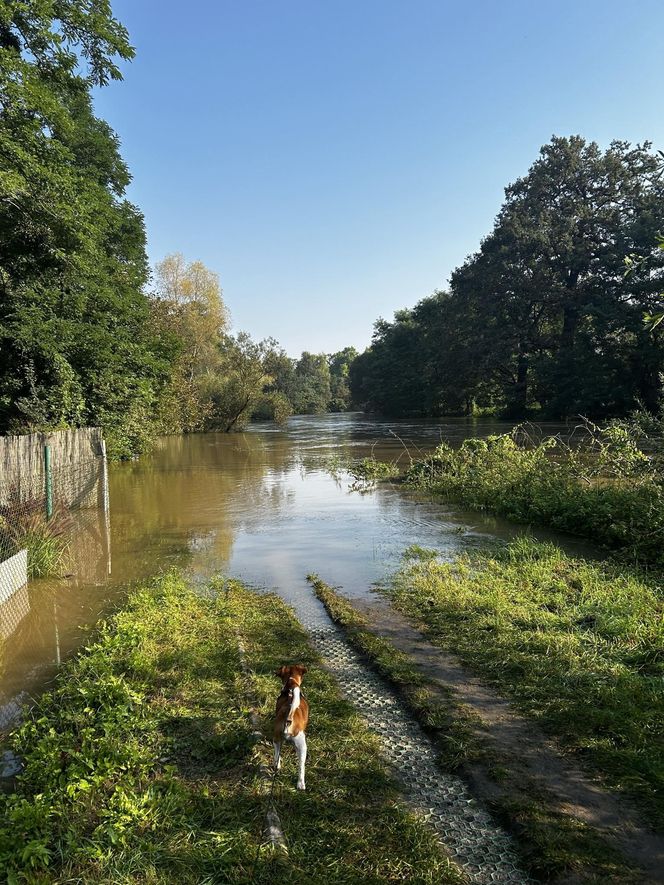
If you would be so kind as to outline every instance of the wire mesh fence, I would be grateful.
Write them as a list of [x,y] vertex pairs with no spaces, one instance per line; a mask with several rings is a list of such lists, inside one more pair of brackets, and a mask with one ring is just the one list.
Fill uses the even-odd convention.
[[81,431],[85,436],[84,445],[67,431],[65,440],[54,434],[45,444],[41,439],[24,439],[20,446],[9,444],[11,459],[0,449],[0,641],[6,641],[19,627],[30,611],[29,582],[39,579],[68,579],[96,584],[104,580],[110,570],[110,536],[107,470],[104,445],[100,435],[94,437],[91,431]]

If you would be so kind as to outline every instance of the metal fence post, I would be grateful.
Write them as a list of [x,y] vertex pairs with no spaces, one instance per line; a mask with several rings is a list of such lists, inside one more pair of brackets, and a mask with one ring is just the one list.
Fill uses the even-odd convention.
[[107,571],[110,576],[111,572],[111,552],[110,529],[109,487],[108,480],[108,463],[106,449],[106,442],[102,439],[100,444],[102,461],[101,468],[101,474],[100,491],[103,526],[103,539],[104,551],[107,562]]
[[47,519],[51,519],[53,512],[53,496],[52,481],[51,458],[51,449],[50,445],[44,445],[44,460],[45,482],[45,501],[46,515]]

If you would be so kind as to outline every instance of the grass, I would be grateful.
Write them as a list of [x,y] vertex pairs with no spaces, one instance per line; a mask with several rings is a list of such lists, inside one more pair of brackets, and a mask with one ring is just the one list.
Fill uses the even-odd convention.
[[518,427],[509,435],[491,436],[486,439],[468,439],[456,450],[443,442],[428,458],[413,464],[403,477],[410,486],[426,489],[447,500],[499,514],[517,522],[547,526],[584,537],[642,563],[664,566],[664,480],[661,457],[649,458],[639,450],[637,436],[625,426],[615,422],[602,430],[589,425],[585,444],[576,449],[568,447],[557,437],[547,438],[537,444],[522,440]]
[[0,548],[4,553],[11,555],[27,548],[28,560],[28,578],[60,577],[66,570],[69,545],[67,534],[69,518],[65,510],[57,508],[49,521],[44,514],[42,502],[36,500],[20,503],[13,503],[0,509]]
[[444,703],[436,700],[426,686],[426,680],[408,655],[398,649],[388,640],[372,631],[366,618],[346,599],[315,575],[309,575],[308,579],[316,595],[323,603],[333,621],[341,626],[352,644],[366,657],[373,668],[399,689],[403,699],[425,729],[435,734],[441,761],[447,771],[455,771],[462,765],[486,753],[475,736],[476,719],[466,706],[457,702],[452,691],[448,692]]
[[[0,797],[0,867],[8,871],[7,882],[284,883],[296,880],[318,883],[462,882],[459,872],[441,853],[425,825],[405,810],[378,754],[375,741],[318,660],[292,613],[276,596],[253,594],[235,581],[217,585],[209,595],[195,594],[177,574],[170,574],[135,592],[113,621],[101,628],[98,639],[62,669],[53,691],[43,697],[11,740],[26,765],[13,793]],[[295,790],[294,754],[288,752],[274,792],[288,846],[287,856],[260,846],[266,799],[257,779],[257,761],[269,761],[271,748],[252,743],[248,698],[259,697],[263,723],[267,731],[278,686],[272,671],[288,657],[307,664],[306,691],[313,710],[306,794]],[[251,675],[241,673],[238,634],[242,637]]]
[[[367,660],[370,665],[396,688],[407,706],[434,741],[438,752],[437,763],[446,771],[456,772],[471,779],[481,776],[495,782],[486,801],[498,818],[511,832],[519,848],[524,864],[532,875],[548,880],[567,876],[573,872],[579,882],[637,883],[640,874],[590,826],[559,811],[557,799],[539,785],[524,781],[523,771],[512,771],[511,760],[498,754],[490,744],[481,721],[466,705],[458,701],[453,691],[437,688],[435,696],[428,688],[428,681],[410,658],[389,640],[376,634],[365,617],[345,598],[314,574],[307,577],[331,617],[344,631],[349,641]],[[421,550],[422,560],[432,560],[431,551]],[[411,547],[410,557],[416,553]]]
[[588,768],[601,776],[608,785],[637,801],[655,829],[664,827],[664,692],[664,613],[660,587],[653,581],[628,569],[570,559],[557,546],[520,538],[498,551],[463,556],[451,565],[427,557],[406,559],[387,592],[398,610],[419,622],[429,639],[459,655],[472,669],[492,682]]

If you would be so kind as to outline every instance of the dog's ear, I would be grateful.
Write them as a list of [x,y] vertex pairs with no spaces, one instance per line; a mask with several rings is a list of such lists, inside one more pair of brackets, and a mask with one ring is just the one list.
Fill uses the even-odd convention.
[[294,669],[298,671],[300,675],[304,675],[307,671],[306,667],[302,665],[297,665]]
[[279,668],[279,669],[275,671],[275,675],[278,677],[283,679],[283,678],[285,674],[288,669],[285,665]]

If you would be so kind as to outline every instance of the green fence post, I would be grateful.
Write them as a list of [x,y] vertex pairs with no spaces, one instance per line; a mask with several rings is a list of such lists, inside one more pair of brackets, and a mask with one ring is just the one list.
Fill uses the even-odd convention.
[[45,481],[45,496],[46,516],[48,520],[52,517],[53,509],[52,471],[51,470],[51,449],[50,445],[44,445],[44,459]]

